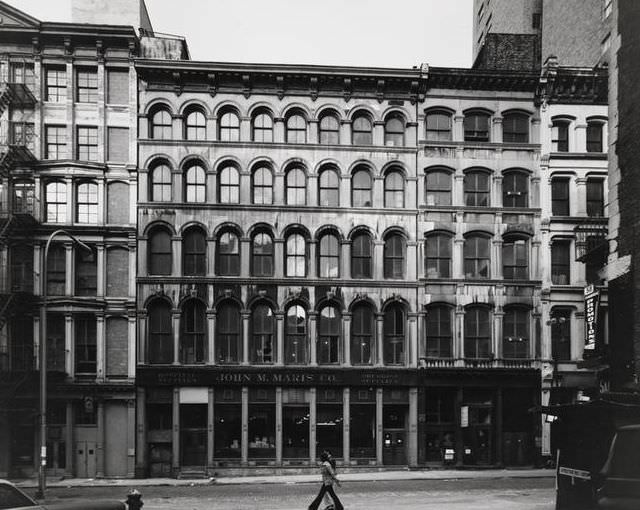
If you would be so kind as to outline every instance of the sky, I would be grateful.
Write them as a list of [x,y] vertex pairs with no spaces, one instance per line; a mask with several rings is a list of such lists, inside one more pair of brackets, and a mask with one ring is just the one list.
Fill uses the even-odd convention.
[[[154,31],[186,36],[192,59],[222,62],[310,64],[407,68],[427,62],[431,66],[470,67],[472,38],[472,0],[146,0]],[[4,0],[41,21],[70,21],[70,0]]]

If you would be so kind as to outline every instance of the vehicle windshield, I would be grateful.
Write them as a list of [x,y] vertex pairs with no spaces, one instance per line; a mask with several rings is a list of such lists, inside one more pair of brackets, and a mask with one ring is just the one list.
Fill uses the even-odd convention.
[[611,461],[610,476],[618,478],[632,478],[636,479],[640,478],[640,458],[637,454],[640,449],[640,430],[624,430],[618,432],[616,437]]
[[0,485],[0,510],[24,507],[31,507],[36,506],[33,501],[14,487],[7,485]]

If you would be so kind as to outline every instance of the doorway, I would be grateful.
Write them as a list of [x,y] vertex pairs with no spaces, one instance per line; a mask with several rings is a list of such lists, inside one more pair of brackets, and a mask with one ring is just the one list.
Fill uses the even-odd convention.
[[407,453],[406,434],[405,425],[407,421],[408,408],[404,405],[385,405],[383,415],[383,465],[407,465]]

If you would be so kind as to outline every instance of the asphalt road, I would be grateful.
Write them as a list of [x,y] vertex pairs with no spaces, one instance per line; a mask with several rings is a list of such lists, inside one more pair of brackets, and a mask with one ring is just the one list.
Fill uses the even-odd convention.
[[[380,481],[374,482],[348,482],[338,489],[338,493],[346,510],[379,510],[393,508],[400,510],[436,509],[443,510],[554,510],[554,481],[550,479],[504,479]],[[145,510],[305,510],[317,493],[320,484],[292,483],[288,484],[230,485],[219,484],[189,487],[165,486],[143,487],[142,491]],[[121,487],[94,487],[90,488],[48,488],[48,501],[72,498],[96,498],[124,499],[128,489]]]

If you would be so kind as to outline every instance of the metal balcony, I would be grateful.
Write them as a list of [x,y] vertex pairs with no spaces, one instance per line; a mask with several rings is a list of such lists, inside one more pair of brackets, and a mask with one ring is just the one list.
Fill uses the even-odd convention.
[[601,257],[603,249],[606,255],[608,228],[608,219],[605,217],[590,217],[582,219],[579,224],[574,227],[574,231],[576,238],[575,244],[576,248],[576,261],[584,262],[589,258],[595,256]]

